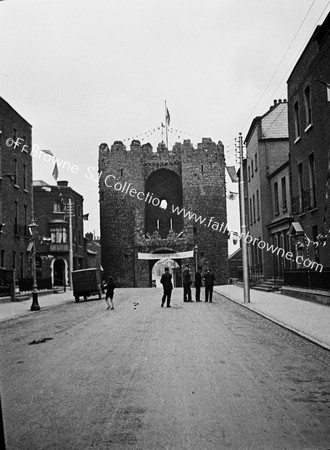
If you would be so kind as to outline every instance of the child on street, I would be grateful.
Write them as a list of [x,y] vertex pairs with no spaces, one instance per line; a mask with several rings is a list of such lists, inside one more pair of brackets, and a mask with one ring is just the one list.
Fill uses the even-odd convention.
[[105,300],[107,304],[108,305],[107,310],[113,310],[114,308],[114,304],[113,300],[115,285],[112,276],[109,276],[108,281],[104,287],[106,290],[106,295]]

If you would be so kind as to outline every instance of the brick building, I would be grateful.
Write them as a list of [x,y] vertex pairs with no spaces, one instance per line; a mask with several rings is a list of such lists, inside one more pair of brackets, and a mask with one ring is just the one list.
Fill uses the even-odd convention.
[[101,261],[101,246],[99,241],[100,240],[95,238],[93,233],[86,233],[85,236],[84,240],[85,244],[85,268],[102,268]]
[[31,274],[30,255],[27,251],[30,239],[28,227],[32,216],[32,169],[31,142],[32,126],[13,109],[5,100],[0,97],[0,267],[6,269],[15,269],[16,279],[24,278]]
[[[246,149],[246,217],[247,229],[252,237],[269,244],[282,245],[286,248],[288,240],[287,236],[290,228],[289,189],[289,180],[288,167],[289,151],[287,105],[286,100],[275,100],[273,106],[262,116],[258,116],[253,120],[245,139]],[[253,245],[249,245],[248,249],[251,280],[255,281],[262,278],[266,279],[279,276],[283,268],[279,260],[274,259],[272,252],[267,251],[258,246],[257,242]]]
[[[292,228],[292,252],[303,259],[307,258],[323,265],[323,279],[329,278],[329,272],[325,269],[330,269],[330,237],[329,233],[330,225],[329,199],[330,191],[330,62],[330,13],[321,25],[317,27],[296,64],[288,80],[288,108],[290,147],[290,169],[292,196],[292,205],[294,220]],[[291,265],[292,274],[286,280],[291,284],[305,285],[309,287],[325,287],[319,275],[310,286],[312,271],[309,277],[301,271],[304,269],[302,261],[298,265],[294,260]],[[329,282],[326,288],[330,288]]]
[[72,210],[73,270],[76,270],[85,268],[84,258],[85,254],[85,249],[83,227],[83,197],[69,186],[67,181],[58,181],[56,185],[50,185],[40,180],[34,180],[33,185],[34,205],[35,219],[38,226],[38,235],[36,247],[37,253],[36,261],[37,267],[37,278],[51,278],[51,282],[52,286],[58,286],[69,285],[69,217],[68,210],[69,200],[70,198],[73,206]]
[[[152,286],[152,269],[160,253],[175,254],[176,261],[180,267],[187,262],[194,271],[197,263],[214,271],[218,285],[228,282],[228,238],[220,229],[221,224],[226,222],[225,171],[224,147],[220,141],[217,145],[206,137],[202,141],[195,149],[189,140],[174,145],[170,152],[162,142],[154,153],[150,144],[141,145],[139,141],[133,140],[128,151],[121,141],[116,141],[110,149],[106,144],[101,144],[99,150],[99,177],[101,238],[102,254],[102,264],[106,276],[113,275],[120,286]],[[196,213],[200,220],[189,219],[188,214],[178,213],[184,207],[186,212]],[[189,255],[178,255],[176,253],[190,251]]]

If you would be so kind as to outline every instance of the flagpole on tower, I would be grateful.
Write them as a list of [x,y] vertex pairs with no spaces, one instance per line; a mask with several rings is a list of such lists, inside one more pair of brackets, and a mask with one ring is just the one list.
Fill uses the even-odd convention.
[[165,117],[166,133],[166,146],[168,150],[168,126],[170,123],[170,117],[168,109],[166,103],[166,99],[165,102]]

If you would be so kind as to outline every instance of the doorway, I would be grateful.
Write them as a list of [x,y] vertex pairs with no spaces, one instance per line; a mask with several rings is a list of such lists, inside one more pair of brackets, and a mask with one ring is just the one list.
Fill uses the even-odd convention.
[[62,259],[56,259],[54,263],[53,270],[53,286],[64,286],[65,284],[65,261]]

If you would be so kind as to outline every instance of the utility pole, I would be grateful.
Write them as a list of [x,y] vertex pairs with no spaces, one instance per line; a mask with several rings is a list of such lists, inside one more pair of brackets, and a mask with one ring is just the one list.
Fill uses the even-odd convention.
[[69,278],[70,288],[73,289],[72,280],[73,260],[73,244],[72,227],[72,223],[73,205],[71,201],[71,198],[69,198],[69,202],[68,206],[69,212]]
[[244,303],[250,303],[249,279],[248,268],[248,259],[246,237],[246,229],[245,202],[245,188],[244,184],[243,161],[243,144],[242,133],[239,133],[239,148],[240,170],[240,199],[241,221],[241,236],[242,256],[243,272],[244,294]]

